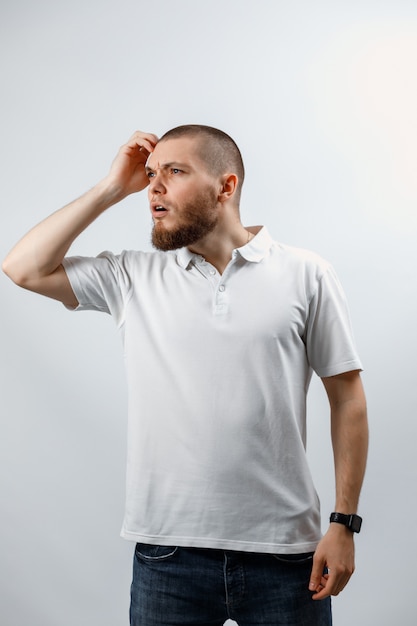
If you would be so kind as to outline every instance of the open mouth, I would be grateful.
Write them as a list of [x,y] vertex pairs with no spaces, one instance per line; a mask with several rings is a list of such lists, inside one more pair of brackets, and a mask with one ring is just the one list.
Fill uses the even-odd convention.
[[159,218],[165,216],[169,211],[169,209],[162,204],[157,203],[157,201],[154,201],[150,203],[150,207],[152,215],[155,218]]
[[154,218],[158,218],[162,217],[168,213],[168,210],[162,205],[158,205],[154,204],[151,208],[152,208],[152,214]]

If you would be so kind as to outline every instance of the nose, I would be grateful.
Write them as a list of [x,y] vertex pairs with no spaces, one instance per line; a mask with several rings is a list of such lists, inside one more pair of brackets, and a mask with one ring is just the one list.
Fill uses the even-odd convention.
[[148,189],[150,194],[157,194],[164,193],[165,191],[165,187],[163,183],[161,174],[157,171],[155,171],[150,179],[149,185]]

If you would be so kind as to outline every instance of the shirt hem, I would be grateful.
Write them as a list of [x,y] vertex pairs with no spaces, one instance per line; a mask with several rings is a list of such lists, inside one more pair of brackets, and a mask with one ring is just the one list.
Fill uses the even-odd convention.
[[146,535],[135,533],[122,529],[120,536],[126,540],[144,544],[194,548],[230,550],[234,551],[271,554],[290,554],[314,552],[321,538],[320,536],[316,541],[290,544],[257,542],[249,541],[195,537],[164,536]]

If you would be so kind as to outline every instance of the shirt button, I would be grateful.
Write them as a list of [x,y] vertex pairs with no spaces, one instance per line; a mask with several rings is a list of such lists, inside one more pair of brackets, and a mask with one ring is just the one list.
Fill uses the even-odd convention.
[[224,292],[226,288],[225,287],[224,285],[220,285],[219,287],[219,291],[222,292]]
[[210,271],[210,275],[212,275],[212,276],[216,274],[216,270],[212,269]]

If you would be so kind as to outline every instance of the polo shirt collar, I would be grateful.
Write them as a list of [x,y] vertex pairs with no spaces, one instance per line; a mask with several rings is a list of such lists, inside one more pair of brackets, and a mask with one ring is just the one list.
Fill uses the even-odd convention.
[[247,244],[237,249],[240,255],[247,261],[256,263],[261,261],[266,256],[273,244],[273,240],[265,226],[255,227],[253,228],[259,229],[255,236]]
[[177,255],[177,259],[179,264],[183,269],[187,269],[197,256],[197,255],[191,252],[187,247],[183,247],[178,250]]
[[[266,256],[273,244],[273,240],[265,226],[261,226],[255,237],[246,244],[235,250],[246,260],[250,262],[259,262]],[[182,247],[177,254],[177,258],[179,265],[185,269],[200,256],[192,252],[186,247]]]

